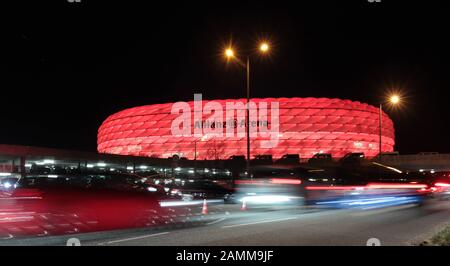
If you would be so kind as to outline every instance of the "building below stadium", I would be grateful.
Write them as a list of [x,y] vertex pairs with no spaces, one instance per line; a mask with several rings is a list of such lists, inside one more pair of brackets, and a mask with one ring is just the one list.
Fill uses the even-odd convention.
[[[204,133],[218,129],[226,131],[227,127],[232,127],[235,133],[239,130],[240,122],[243,118],[245,129],[245,99],[231,99],[229,100],[203,100],[198,111],[198,102],[156,104],[131,108],[113,114],[103,122],[98,131],[98,152],[103,153],[164,158],[176,155],[190,159],[211,160],[226,159],[234,155],[245,155],[247,150],[247,141],[246,134],[223,135]],[[275,115],[270,107],[278,105],[279,128],[276,133],[276,145],[268,146],[263,144],[267,140],[267,136],[256,135],[251,137],[251,157],[259,155],[272,155],[275,160],[286,154],[299,154],[301,158],[309,158],[318,153],[329,153],[338,158],[350,152],[362,152],[369,157],[377,155],[379,151],[379,108],[367,104],[348,100],[321,98],[264,98],[250,100],[256,107],[250,106],[250,113],[258,115],[256,121],[250,120],[250,128],[256,127],[255,132],[263,127],[272,128],[275,124],[272,119]],[[393,122],[386,114],[382,112],[382,152],[394,151],[395,135]],[[235,107],[234,119],[230,124],[224,112],[219,114],[223,119],[211,121],[211,113],[217,115],[217,112],[207,112],[218,104],[224,107],[232,103]],[[188,134],[174,134],[173,126],[181,117],[188,118],[190,123],[181,126],[188,129]],[[268,103],[268,113],[261,115],[260,110],[261,103]],[[174,107],[192,111],[184,116]],[[195,134],[196,127],[201,127],[201,134]],[[201,120],[197,122],[196,115]]]

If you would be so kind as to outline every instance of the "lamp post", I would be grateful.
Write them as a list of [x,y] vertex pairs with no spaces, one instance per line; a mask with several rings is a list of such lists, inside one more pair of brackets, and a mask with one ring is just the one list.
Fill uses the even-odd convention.
[[246,125],[247,143],[246,141],[247,147],[247,155],[246,166],[247,178],[251,177],[249,169],[250,169],[250,127],[249,114],[250,110],[249,106],[250,98],[250,63],[249,56],[247,56],[246,67],[246,90],[247,94],[246,109]]
[[207,135],[203,135],[203,136],[199,138],[195,138],[194,141],[194,177],[196,177],[197,169],[197,144],[198,140],[202,141],[206,140],[208,136]]
[[[236,56],[233,48],[231,46],[225,50],[225,55],[228,60],[234,60],[241,66],[245,68],[246,72],[246,136],[247,155],[246,158],[246,168],[247,178],[251,177],[250,172],[250,133],[250,109],[249,105],[250,101],[250,53],[246,57],[246,61],[245,63]],[[269,44],[266,42],[262,42],[259,47],[259,52],[262,54],[267,54],[269,51]]]
[[[381,161],[382,151],[382,118],[383,106],[383,102],[381,102],[379,106],[379,154],[378,156]],[[392,105],[396,105],[400,103],[401,99],[399,95],[393,94],[395,95],[390,96],[388,101],[386,102],[389,103]]]
[[384,104],[380,103],[379,108],[379,159],[381,159],[382,151],[382,113],[383,105]]

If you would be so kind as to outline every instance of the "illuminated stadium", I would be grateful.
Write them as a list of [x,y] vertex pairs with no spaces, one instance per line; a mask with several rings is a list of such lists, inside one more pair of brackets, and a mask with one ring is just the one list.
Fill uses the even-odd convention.
[[[251,137],[251,157],[258,155],[272,155],[275,160],[286,154],[299,154],[301,158],[309,158],[318,153],[330,153],[335,157],[339,158],[350,152],[361,152],[370,157],[379,153],[379,109],[373,106],[355,101],[323,98],[266,98],[250,100],[256,104],[263,102],[279,102],[279,126],[277,146],[271,147],[265,147],[261,146],[262,136]],[[175,155],[193,160],[197,151],[196,158],[202,160],[227,159],[232,155],[246,155],[246,136],[208,136],[208,134],[183,136],[174,135],[171,128],[172,122],[181,115],[172,112],[173,103],[165,103],[136,107],[124,110],[110,116],[103,122],[98,131],[98,152],[103,153],[143,156],[165,158]],[[382,148],[383,152],[393,151],[395,142],[393,121],[383,112],[382,117]],[[228,102],[245,103],[246,99],[215,100],[223,106]],[[201,114],[202,124],[211,115]],[[195,106],[194,101],[185,103],[191,107]],[[201,103],[203,107],[211,101],[205,100]],[[190,124],[193,133],[195,123]]]

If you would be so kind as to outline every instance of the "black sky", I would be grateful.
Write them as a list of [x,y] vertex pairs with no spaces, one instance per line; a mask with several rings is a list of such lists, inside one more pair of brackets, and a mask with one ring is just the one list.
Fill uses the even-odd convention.
[[193,99],[193,94],[200,91],[206,99],[244,97],[244,77],[239,68],[225,65],[220,54],[222,46],[231,39],[239,47],[250,49],[260,37],[269,37],[276,47],[269,60],[255,59],[252,71],[252,97],[335,97],[360,101],[376,105],[389,89],[400,88],[408,100],[403,109],[389,112],[396,125],[397,149],[404,154],[425,151],[450,152],[450,144],[447,124],[450,113],[448,102],[450,94],[448,26],[450,22],[449,9],[438,2],[422,1],[417,2],[384,0],[380,3],[370,3],[366,0],[344,1],[309,1],[305,3],[278,1],[187,1],[156,3],[141,0],[139,4],[129,1],[102,1],[82,0],[79,4],[61,0],[44,3],[22,2],[14,6],[3,5],[1,9],[2,21],[0,63],[0,84],[2,99],[0,106],[0,143],[41,146],[95,151],[97,128],[107,116],[124,108],[148,104]]

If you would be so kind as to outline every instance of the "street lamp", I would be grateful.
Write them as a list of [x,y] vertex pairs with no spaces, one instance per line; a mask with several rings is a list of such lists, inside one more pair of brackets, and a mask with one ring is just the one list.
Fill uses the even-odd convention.
[[398,104],[400,101],[400,97],[397,95],[392,95],[390,98],[390,102],[393,104]]
[[387,101],[383,102],[380,103],[379,108],[379,159],[381,159],[382,153],[382,119],[383,105],[384,103],[388,103],[394,106],[394,105],[398,105],[401,101],[401,97],[399,95],[395,94],[392,94]]
[[225,53],[226,57],[230,58],[234,56],[234,51],[230,48],[229,48],[225,50]]
[[268,51],[269,50],[269,46],[266,42],[262,42],[264,43],[261,43],[260,47],[260,51],[264,53]]
[[[250,57],[253,53],[248,53],[246,57],[246,63],[245,63],[235,55],[235,53],[232,47],[228,47],[225,51],[225,55],[228,60],[235,60],[238,64],[246,69],[246,93],[247,99],[246,101],[247,105],[246,110],[246,123],[247,145],[247,155],[246,166],[247,178],[251,177],[249,169],[250,167],[250,142],[249,113],[250,91]],[[259,52],[262,54],[268,54],[270,47],[267,42],[263,42],[259,44]]]

